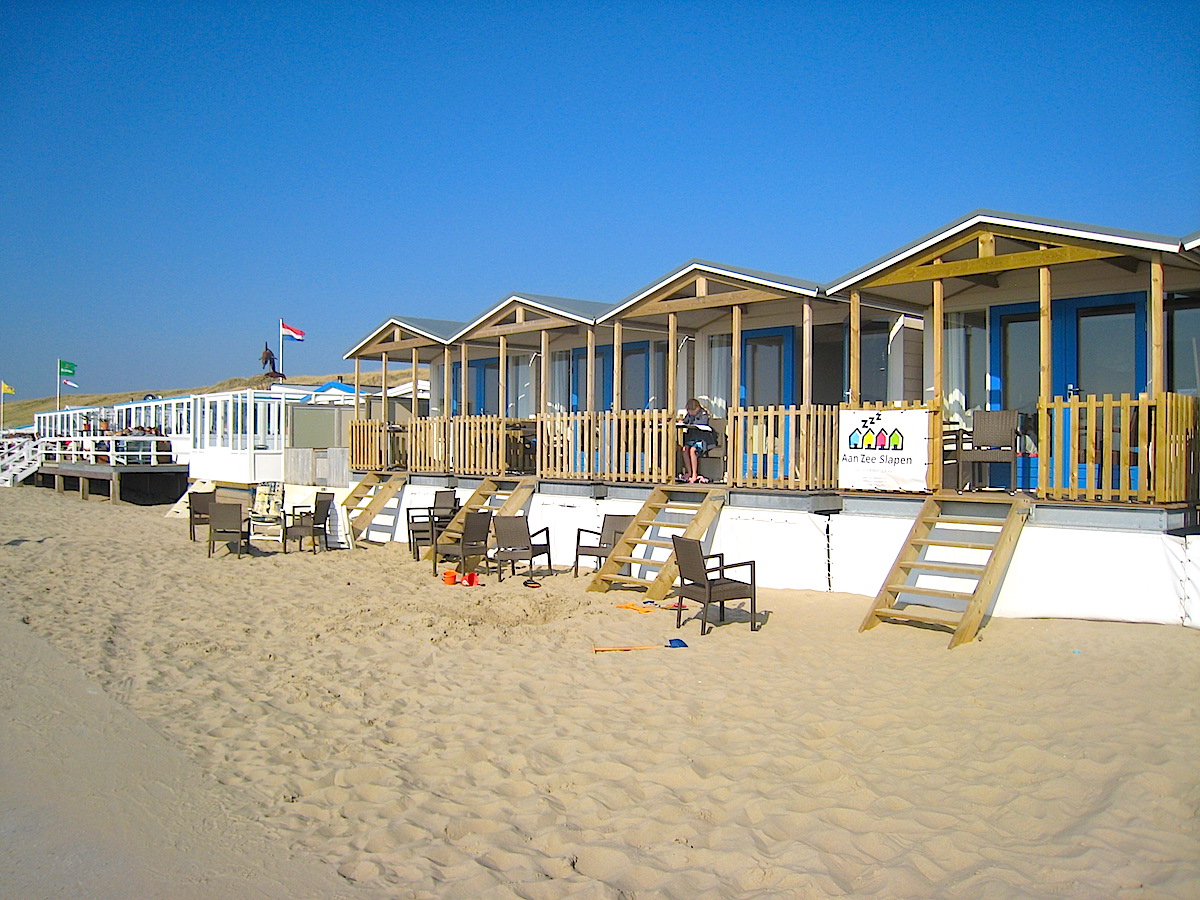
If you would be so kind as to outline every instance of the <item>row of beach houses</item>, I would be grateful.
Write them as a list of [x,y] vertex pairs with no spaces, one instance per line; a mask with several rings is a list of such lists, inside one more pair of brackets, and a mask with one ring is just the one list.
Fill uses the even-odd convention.
[[[760,585],[878,594],[901,578],[910,595],[888,600],[954,606],[966,593],[954,589],[979,541],[981,503],[1019,509],[1021,527],[999,573],[990,575],[990,615],[1061,616],[1195,625],[1200,605],[1193,537],[1200,486],[1197,405],[1200,394],[1200,233],[1176,237],[978,210],[826,283],[692,259],[614,303],[512,293],[467,323],[404,315],[390,316],[348,351],[356,376],[318,421],[313,397],[280,401],[268,391],[157,402],[155,426],[170,423],[193,480],[252,483],[279,477],[296,484],[333,484],[355,499],[339,514],[359,518],[357,532],[372,540],[406,540],[405,511],[429,504],[434,490],[453,486],[463,499],[507,478],[533,486],[524,508],[534,527],[551,526],[556,564],[573,562],[576,528],[596,528],[605,513],[644,513],[649,496],[671,490],[681,469],[678,412],[692,396],[709,409],[720,440],[701,466],[718,509],[703,529],[706,545],[732,559],[756,559]],[[977,412],[1010,411],[1014,433],[991,457],[978,453]],[[359,385],[364,364],[382,368],[384,389],[404,394],[399,402],[367,402]],[[933,542],[949,555],[917,577],[911,554],[926,558]],[[38,422],[39,433],[78,439],[77,427]],[[646,539],[640,551],[650,558],[662,542]]]

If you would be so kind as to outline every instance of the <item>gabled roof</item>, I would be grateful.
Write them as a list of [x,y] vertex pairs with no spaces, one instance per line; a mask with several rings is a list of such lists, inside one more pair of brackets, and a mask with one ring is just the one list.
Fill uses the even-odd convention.
[[460,327],[447,343],[452,343],[475,331],[509,308],[519,306],[536,310],[553,319],[566,320],[570,322],[589,325],[594,323],[598,317],[611,308],[611,304],[527,293],[515,293],[509,295],[472,321]]
[[1190,252],[1200,250],[1200,231],[1196,231],[1186,236],[1182,240],[1183,249]]
[[352,359],[368,345],[375,341],[385,329],[398,327],[403,330],[412,332],[428,340],[432,343],[447,344],[455,334],[463,328],[463,323],[458,321],[406,316],[404,317],[391,317],[375,329],[357,344],[344,354],[343,359]]
[[1044,234],[1062,239],[1071,239],[1110,244],[1133,249],[1178,252],[1181,248],[1180,239],[1175,237],[1089,225],[1067,221],[1026,216],[984,209],[978,209],[912,242],[825,285],[824,290],[830,294],[839,293],[867,280],[881,272],[958,235],[980,227],[1005,228]]
[[690,273],[710,275],[719,279],[723,276],[758,285],[766,289],[817,297],[821,288],[821,284],[803,279],[728,265],[700,259],[692,259],[635,292],[613,306],[599,320],[613,318],[642,300]]

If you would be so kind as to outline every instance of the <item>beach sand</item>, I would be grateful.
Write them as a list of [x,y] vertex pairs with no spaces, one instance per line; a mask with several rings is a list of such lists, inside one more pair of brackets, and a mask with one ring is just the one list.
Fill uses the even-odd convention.
[[[1200,897],[1200,633],[1179,627],[1043,620],[994,620],[972,644],[948,652],[946,633],[888,624],[857,634],[869,598],[816,592],[762,591],[763,629],[752,634],[740,615],[703,638],[695,621],[676,632],[673,612],[620,610],[637,593],[586,593],[587,579],[558,574],[529,589],[518,579],[469,588],[443,585],[401,545],[285,556],[265,540],[240,561],[220,546],[212,560],[163,509],[118,505],[28,487],[0,490],[0,836],[0,895],[119,897],[826,898]],[[593,645],[662,644],[681,636],[688,648],[596,654]]]

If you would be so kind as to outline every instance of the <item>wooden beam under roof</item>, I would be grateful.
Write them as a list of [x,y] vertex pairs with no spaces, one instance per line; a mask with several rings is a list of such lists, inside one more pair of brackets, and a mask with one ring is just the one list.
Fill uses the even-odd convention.
[[622,314],[621,318],[685,312],[762,302],[795,299],[789,295],[778,292],[753,289],[742,289],[687,298],[655,300],[640,304]]
[[864,289],[895,285],[918,283],[968,275],[990,274],[1019,269],[1036,268],[1075,262],[1110,259],[1122,254],[1076,246],[1059,246],[1033,251],[1026,251],[989,257],[943,262],[912,263],[884,274],[863,285]]
[[480,328],[469,333],[469,339],[478,340],[525,333],[534,333],[544,330],[580,325],[579,321],[557,316],[547,316],[539,319],[498,324]]
[[414,337],[401,340],[394,340],[371,345],[363,348],[358,355],[362,357],[377,354],[401,352],[441,345],[441,342],[425,337]]

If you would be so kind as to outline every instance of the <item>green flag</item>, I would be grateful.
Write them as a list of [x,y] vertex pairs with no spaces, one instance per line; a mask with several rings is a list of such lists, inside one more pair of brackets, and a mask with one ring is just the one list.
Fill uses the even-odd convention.
[[74,376],[76,373],[76,365],[73,363],[59,359],[59,376]]

